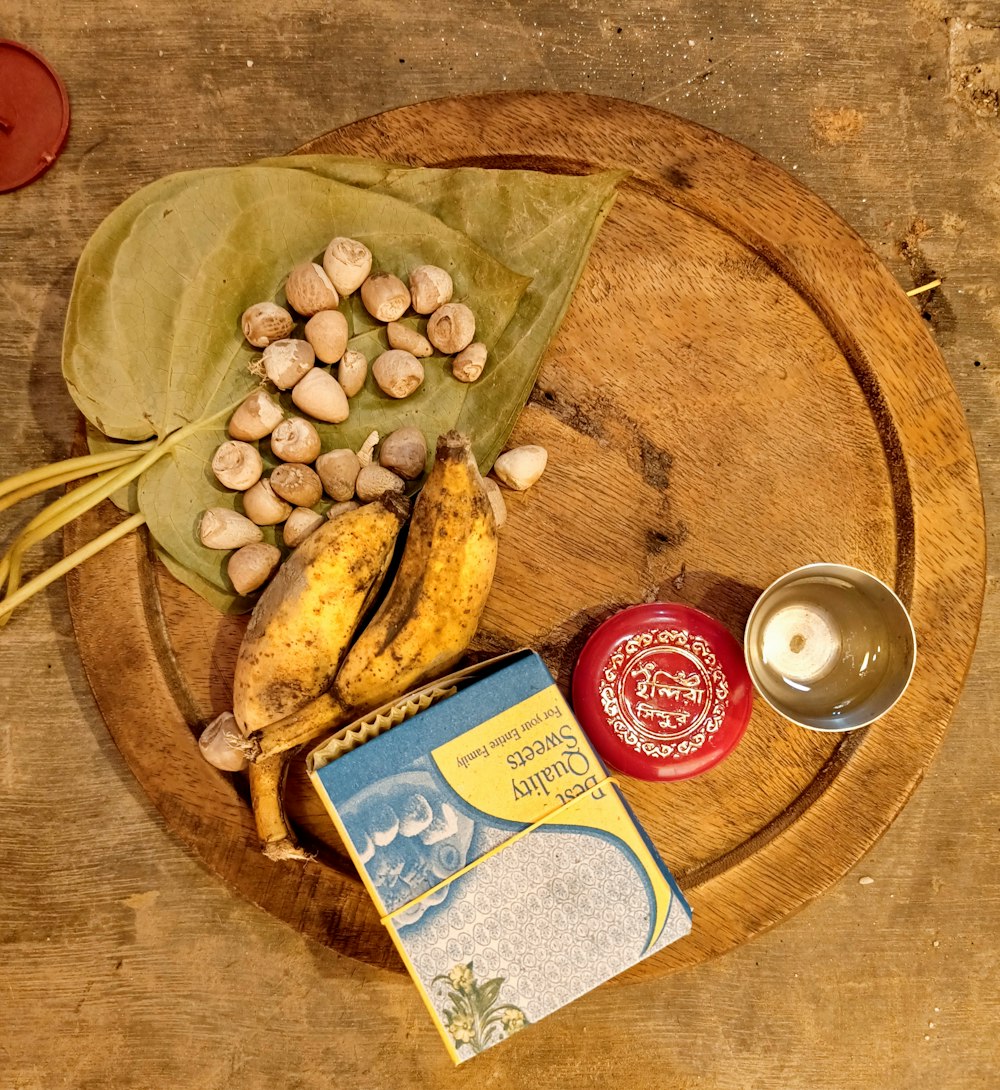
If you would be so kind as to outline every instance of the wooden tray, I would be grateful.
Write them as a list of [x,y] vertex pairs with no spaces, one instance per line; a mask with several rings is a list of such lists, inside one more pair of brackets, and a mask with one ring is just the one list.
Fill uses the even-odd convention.
[[[548,472],[530,493],[510,497],[496,584],[483,624],[480,651],[527,644],[538,648],[565,689],[579,646],[597,623],[623,604],[662,598],[691,603],[721,618],[738,636],[758,591],[787,569],[815,560],[847,562],[879,574],[910,604],[919,639],[917,668],[907,695],[882,722],[849,736],[815,734],[783,722],[759,699],[743,745],[717,770],[681,785],[661,786],[626,780],[624,790],[694,905],[694,933],[619,979],[662,973],[718,955],[780,921],[841,877],[885,830],[918,784],[944,733],[974,649],[984,583],[984,527],[975,456],[948,372],[916,309],[869,249],[828,207],[782,171],[724,137],[672,116],[621,101],[575,95],[511,94],[442,100],[394,110],[329,133],[300,150],[370,155],[413,164],[525,167],[571,172],[623,165],[633,170],[606,224],[514,438],[543,443],[551,453]],[[79,570],[70,581],[71,606],[82,657],[99,705],[120,750],[170,828],[243,895],[310,936],[350,956],[397,970],[401,966],[322,809],[301,774],[292,785],[292,812],[318,859],[306,865],[269,863],[258,853],[243,784],[205,765],[195,747],[196,725],[229,707],[232,666],[246,619],[222,618],[150,560],[147,540],[134,534]],[[71,549],[119,517],[107,505],[66,535]]]

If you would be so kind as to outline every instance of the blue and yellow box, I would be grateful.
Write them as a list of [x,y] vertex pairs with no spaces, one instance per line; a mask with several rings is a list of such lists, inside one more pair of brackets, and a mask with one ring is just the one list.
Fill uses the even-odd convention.
[[456,674],[337,735],[309,754],[309,772],[455,1062],[460,1063],[536,1021],[691,931],[691,910],[619,790],[590,745],[539,656],[526,650]]

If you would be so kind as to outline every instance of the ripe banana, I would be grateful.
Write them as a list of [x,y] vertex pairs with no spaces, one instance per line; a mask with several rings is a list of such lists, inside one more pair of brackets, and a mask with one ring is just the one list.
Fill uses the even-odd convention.
[[234,676],[233,713],[244,734],[278,720],[328,688],[336,673],[357,626],[385,574],[398,533],[407,513],[407,501],[395,493],[322,524],[288,558],[256,604],[238,654]]
[[281,721],[249,734],[249,742],[260,747],[250,758],[266,758],[310,740],[396,698],[429,679],[443,674],[460,659],[474,636],[491,587],[497,553],[497,533],[493,512],[466,437],[453,432],[439,438],[434,465],[416,503],[400,565],[384,602],[346,656],[330,690]]
[[[243,732],[255,730],[289,714],[327,688],[335,675],[356,628],[384,578],[398,533],[408,513],[408,502],[394,493],[322,525],[289,557],[257,603],[238,655],[234,679],[233,712]],[[304,858],[285,819],[280,793],[287,770],[287,753],[250,767],[250,789],[258,833],[264,853],[275,859]]]

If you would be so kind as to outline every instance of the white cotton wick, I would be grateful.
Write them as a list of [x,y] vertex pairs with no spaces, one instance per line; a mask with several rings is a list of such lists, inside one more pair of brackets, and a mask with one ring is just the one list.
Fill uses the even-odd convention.
[[839,630],[831,615],[825,610],[814,605],[796,604],[783,607],[775,612],[765,625],[762,637],[763,660],[777,673],[793,682],[808,683],[817,681],[830,672],[841,657],[841,638]]

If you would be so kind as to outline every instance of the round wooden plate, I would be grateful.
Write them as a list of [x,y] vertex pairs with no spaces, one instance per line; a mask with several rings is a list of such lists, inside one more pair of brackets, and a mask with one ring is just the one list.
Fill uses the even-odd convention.
[[[893,585],[912,611],[920,645],[915,675],[905,698],[878,724],[850,735],[815,734],[782,721],[759,699],[744,741],[731,757],[705,776],[670,786],[625,779],[625,792],[693,904],[694,933],[619,979],[671,971],[725,951],[782,920],[842,876],[888,826],[916,786],[941,740],[970,662],[982,604],[985,548],[982,503],[973,448],[945,365],[915,308],[872,252],[826,205],[779,169],[726,138],[670,115],[618,100],[558,94],[508,94],[440,100],[394,110],[325,135],[300,150],[374,156],[410,164],[524,167],[573,173],[614,166],[630,169],[513,438],[543,444],[551,452],[547,474],[528,494],[511,495],[498,572],[479,641],[480,652],[528,644],[539,650],[565,690],[581,643],[601,620],[624,604],[660,599],[688,602],[720,618],[738,636],[758,592],[782,572],[811,561],[846,562],[869,570]],[[69,582],[80,651],[99,706],[131,768],[171,828],[239,892],[304,933],[348,955],[394,969],[402,967],[324,812],[301,774],[291,784],[291,811],[318,858],[307,865],[270,863],[258,853],[243,783],[204,764],[195,745],[197,725],[230,706],[230,675],[246,619],[221,617],[151,560],[145,538],[134,534],[80,569]],[[106,505],[67,534],[70,549],[119,517]]]

